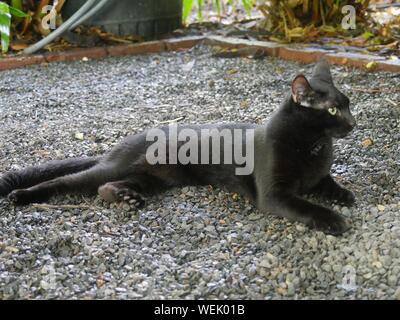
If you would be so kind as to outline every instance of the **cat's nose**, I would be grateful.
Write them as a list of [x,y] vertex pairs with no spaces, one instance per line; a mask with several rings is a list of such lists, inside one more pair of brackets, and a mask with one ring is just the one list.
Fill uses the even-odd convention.
[[356,121],[355,118],[351,115],[347,118],[347,122],[349,126],[352,130],[356,125]]
[[349,125],[353,128],[356,126],[356,122],[354,118],[353,118],[349,121]]

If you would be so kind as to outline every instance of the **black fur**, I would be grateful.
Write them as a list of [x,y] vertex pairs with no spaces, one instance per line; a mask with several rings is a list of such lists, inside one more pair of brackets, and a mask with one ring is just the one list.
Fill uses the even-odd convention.
[[7,196],[12,190],[26,188],[61,176],[80,172],[89,169],[98,163],[99,159],[100,158],[94,157],[86,158],[77,158],[51,161],[39,166],[29,167],[21,171],[15,171],[9,172],[3,175],[0,180],[0,197]]
[[266,125],[257,126],[250,124],[186,125],[179,128],[192,128],[198,131],[204,128],[232,129],[239,128],[255,128],[255,166],[253,174],[245,176],[235,175],[236,164],[228,165],[181,165],[151,165],[146,161],[145,154],[150,142],[146,142],[146,132],[127,137],[123,142],[101,158],[75,159],[53,162],[37,167],[29,168],[20,172],[7,173],[0,180],[0,195],[9,195],[9,199],[16,204],[23,204],[45,201],[55,194],[75,193],[80,194],[95,194],[97,190],[106,201],[119,201],[128,195],[139,205],[143,205],[142,195],[151,195],[169,188],[190,185],[214,185],[246,195],[261,211],[288,218],[293,221],[299,221],[330,234],[338,235],[350,228],[343,218],[332,210],[312,203],[301,198],[301,194],[311,192],[351,205],[354,201],[354,195],[336,183],[329,174],[333,160],[332,149],[332,138],[341,138],[348,134],[356,124],[350,112],[348,98],[334,86],[327,61],[321,61],[316,67],[310,82],[302,75],[297,76],[292,84],[292,92]]

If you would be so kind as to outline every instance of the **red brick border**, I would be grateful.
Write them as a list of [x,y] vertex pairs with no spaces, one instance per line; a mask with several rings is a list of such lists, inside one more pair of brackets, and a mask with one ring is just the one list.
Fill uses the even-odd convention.
[[[343,52],[337,53],[332,53],[331,51],[317,48],[296,46],[280,44],[266,41],[257,41],[218,36],[194,36],[147,42],[137,44],[105,47],[99,47],[83,49],[76,49],[68,51],[56,53],[50,53],[27,56],[14,56],[0,59],[0,70],[12,69],[35,64],[66,61],[80,60],[84,58],[95,59],[100,59],[109,56],[119,56],[143,54],[157,53],[167,51],[177,51],[190,49],[201,42],[207,45],[217,45],[223,47],[230,48],[255,50],[263,55],[305,63],[312,63],[318,61],[321,57],[325,56],[331,64],[341,65],[345,65],[372,71],[383,71],[387,72],[400,73],[400,61],[396,60],[388,60],[383,57],[371,55],[359,54]],[[241,51],[246,56],[247,50],[239,50],[239,55]]]
[[[317,61],[322,57],[326,57],[331,64],[344,65],[370,71],[380,71],[396,73],[400,73],[400,60],[389,60],[383,57],[376,56],[372,55],[343,52],[339,53],[333,53],[329,50],[322,49],[315,47],[304,47],[281,44],[265,41],[253,41],[241,39],[218,36],[211,36],[206,38],[205,43],[211,45],[218,45],[223,47],[238,48],[249,47],[262,50],[265,55],[276,57],[281,59],[295,61],[305,63],[313,63]],[[367,66],[371,61],[373,63],[369,69]]]
[[76,49],[68,51],[62,52],[48,53],[43,56],[48,63],[53,62],[72,61],[81,60],[84,58],[99,59],[108,56],[106,49],[101,47],[96,47],[94,48],[80,49]]
[[164,40],[165,45],[165,49],[168,51],[175,51],[186,50],[191,48],[195,46],[200,42],[201,42],[206,38],[202,36],[194,36],[192,37],[187,37],[171,39]]
[[4,70],[17,68],[35,64],[66,61],[82,60],[83,58],[96,59],[100,59],[109,56],[119,56],[143,54],[157,53],[167,51],[187,50],[196,45],[205,38],[198,36],[196,37],[185,37],[181,38],[146,42],[136,44],[115,46],[73,49],[68,51],[25,56],[20,55],[8,57],[0,60],[0,70]]
[[137,44],[129,45],[115,46],[111,46],[106,48],[107,54],[109,56],[119,56],[132,55],[143,54],[156,53],[161,52],[166,50],[166,44],[162,41],[151,41],[149,42],[145,42]]
[[33,56],[28,56],[8,57],[0,60],[0,70],[12,69],[30,65],[37,64],[45,63],[46,61],[44,55],[31,55]]
[[246,40],[244,39],[231,38],[220,36],[210,36],[205,39],[204,43],[207,45],[217,45],[223,47],[240,49],[243,48],[248,48],[257,49],[261,51],[268,56],[273,56],[277,57],[279,53],[280,45],[274,42]]

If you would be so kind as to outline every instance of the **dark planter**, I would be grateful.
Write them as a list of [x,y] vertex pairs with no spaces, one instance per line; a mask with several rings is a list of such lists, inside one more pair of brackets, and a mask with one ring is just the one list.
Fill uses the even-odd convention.
[[[84,25],[89,26],[96,26],[101,27],[104,31],[119,35],[139,35],[147,39],[155,39],[162,35],[172,31],[180,27],[182,20],[182,0],[115,0],[108,4],[98,13],[85,22]],[[68,0],[64,6],[62,14],[65,20],[77,11],[87,0]]]

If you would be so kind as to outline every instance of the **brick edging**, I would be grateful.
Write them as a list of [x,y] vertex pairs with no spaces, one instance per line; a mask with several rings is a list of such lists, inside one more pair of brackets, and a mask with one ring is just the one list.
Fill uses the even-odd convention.
[[[305,47],[298,47],[265,41],[257,41],[218,36],[193,36],[189,37],[178,38],[156,41],[152,41],[129,45],[75,49],[63,52],[49,53],[25,56],[21,55],[0,59],[0,70],[5,70],[37,64],[64,61],[82,60],[84,58],[95,59],[99,59],[111,56],[119,56],[143,54],[157,53],[167,51],[177,51],[190,49],[201,42],[207,45],[218,45],[222,47],[241,49],[244,48],[258,51],[257,54],[306,63],[312,63],[317,61],[324,55],[331,64],[350,66],[366,70],[369,63],[368,71],[380,71],[400,73],[400,62],[387,60],[383,57],[361,54],[340,52],[336,54],[324,49]],[[244,55],[248,55],[248,50],[242,50]]]
[[111,56],[119,56],[143,54],[157,53],[167,51],[175,51],[188,49],[197,45],[200,41],[204,40],[204,36],[198,36],[194,37],[188,37],[156,41],[143,42],[138,44],[114,46],[105,47],[83,48],[74,49],[66,51],[31,55],[26,56],[20,55],[0,59],[0,70],[6,70],[37,64],[66,61],[71,61],[82,60],[83,58],[94,59],[100,59]]
[[[219,45],[223,47],[234,48],[252,48],[262,52],[267,56],[271,56],[286,60],[295,61],[305,63],[313,63],[324,57],[332,64],[337,65],[344,65],[370,71],[382,71],[387,72],[400,73],[400,60],[395,61],[391,61],[386,58],[372,55],[343,52],[332,52],[325,49],[306,47],[298,47],[291,45],[279,44],[274,42],[262,41],[256,41],[233,38],[218,36],[210,36],[205,39],[205,44],[214,45]],[[372,62],[368,69],[366,65]]]

